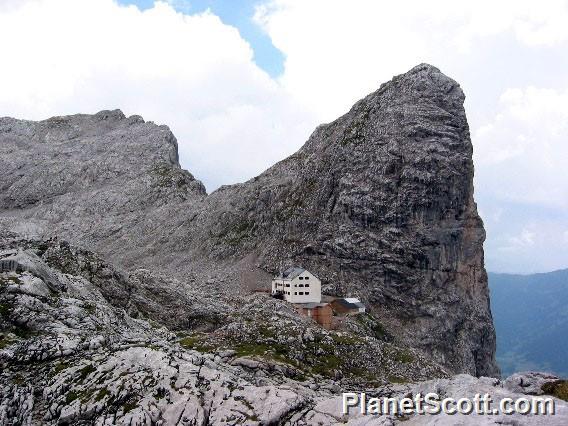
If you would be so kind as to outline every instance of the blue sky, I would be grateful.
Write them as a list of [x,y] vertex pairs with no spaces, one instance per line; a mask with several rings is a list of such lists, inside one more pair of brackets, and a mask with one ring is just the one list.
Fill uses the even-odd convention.
[[[191,14],[200,13],[209,10],[220,18],[225,24],[233,26],[237,28],[244,39],[253,47],[255,63],[273,77],[276,77],[282,73],[284,57],[282,53],[274,47],[269,36],[253,21],[255,6],[262,2],[255,0],[240,0],[236,1],[224,0],[184,0],[171,2],[172,6],[178,11]],[[142,9],[147,9],[153,7],[155,0],[120,0],[119,3],[127,5],[135,5]]]
[[466,95],[465,105],[474,149],[475,197],[488,234],[485,245],[486,265],[490,271],[524,273],[539,272],[568,267],[568,107],[568,0],[537,2],[533,0],[464,0],[457,8],[453,0],[382,2],[374,0],[173,0],[158,2],[143,0],[1,0],[0,5],[0,39],[11,41],[3,45],[3,56],[12,59],[0,68],[0,115],[37,120],[53,116],[118,108],[170,127],[178,139],[181,165],[203,181],[210,193],[221,185],[246,181],[300,148],[318,124],[329,122],[346,112],[354,103],[393,77],[424,61],[432,64],[459,82]]

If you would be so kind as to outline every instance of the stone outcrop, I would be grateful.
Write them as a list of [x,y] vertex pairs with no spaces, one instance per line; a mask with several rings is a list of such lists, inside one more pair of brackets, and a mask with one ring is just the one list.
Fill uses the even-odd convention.
[[[472,149],[463,103],[464,95],[458,84],[430,65],[420,65],[389,82],[353,106],[349,112],[332,123],[320,126],[298,152],[245,183],[222,187],[207,196],[202,184],[179,166],[176,140],[167,127],[144,122],[139,116],[126,117],[119,111],[104,111],[98,114],[57,117],[39,123],[0,118],[0,226],[28,236],[59,237],[96,252],[131,273],[140,268],[173,278],[181,287],[151,279],[140,272],[140,278],[156,291],[147,291],[147,311],[164,324],[175,328],[214,327],[223,324],[222,313],[213,320],[187,315],[185,289],[199,289],[222,297],[268,285],[268,276],[287,264],[300,264],[321,277],[325,292],[359,297],[398,343],[416,349],[453,372],[492,376],[499,375],[494,359],[495,336],[491,318],[482,244],[485,234],[474,203]],[[157,316],[161,302],[169,315]],[[160,302],[151,302],[153,293],[158,294]],[[132,302],[127,309],[140,309]]]
[[[173,333],[152,319],[144,319],[144,292],[136,299],[131,298],[143,284],[132,277],[149,273],[141,270],[129,276],[121,276],[118,270],[95,255],[58,240],[33,240],[3,233],[0,237],[0,259],[22,258],[19,269],[0,272],[0,425],[69,425],[73,424],[116,425],[151,424],[174,425],[268,425],[321,425],[342,424],[353,425],[440,424],[475,424],[564,425],[568,420],[568,403],[554,397],[556,415],[427,416],[362,416],[357,409],[344,416],[341,411],[341,392],[346,390],[399,398],[432,392],[455,399],[489,392],[495,404],[503,398],[543,396],[559,382],[557,377],[538,373],[517,374],[503,382],[490,378],[475,378],[465,374],[452,377],[410,348],[401,348],[360,331],[336,332],[322,329],[307,319],[297,316],[285,302],[257,295],[248,304],[245,297],[234,297],[232,308],[233,321],[211,333]],[[57,287],[49,287],[47,279],[60,283]],[[209,299],[206,293],[201,295],[200,304]],[[370,364],[355,364],[368,357]],[[440,379],[423,381],[434,375]]]
[[[402,348],[362,333],[340,333],[324,330],[306,318],[300,317],[284,302],[259,294],[251,304],[245,297],[233,296],[231,308],[232,321],[211,334],[192,332],[174,334],[151,318],[156,317],[145,299],[148,271],[136,271],[129,276],[121,276],[119,271],[93,254],[57,240],[34,240],[3,234],[0,238],[0,260],[17,258],[21,260],[19,269],[0,272],[0,425],[65,424],[212,424],[274,424],[295,414],[299,415],[311,407],[317,398],[330,398],[350,383],[384,385],[394,378],[400,381],[411,381],[447,375],[442,369],[409,348]],[[205,310],[216,298],[193,290],[185,308],[189,311],[200,308]],[[59,283],[57,287],[48,285],[48,280]],[[261,319],[271,318],[269,325]]]

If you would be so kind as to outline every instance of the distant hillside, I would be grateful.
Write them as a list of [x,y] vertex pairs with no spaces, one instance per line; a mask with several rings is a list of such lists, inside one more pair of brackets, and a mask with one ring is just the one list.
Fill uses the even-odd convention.
[[547,370],[568,378],[568,269],[546,273],[527,275],[517,275],[489,273],[489,282],[491,298],[491,305],[497,336],[497,359],[504,377],[516,371],[529,370]]

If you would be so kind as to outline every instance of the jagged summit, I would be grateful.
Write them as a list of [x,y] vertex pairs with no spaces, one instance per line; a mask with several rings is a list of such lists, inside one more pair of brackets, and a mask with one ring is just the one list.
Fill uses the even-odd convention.
[[[464,96],[458,84],[430,65],[422,64],[395,78],[356,104],[342,117],[318,128],[299,151],[246,183],[231,185],[207,195],[202,184],[178,165],[176,139],[167,127],[146,123],[139,117],[126,117],[118,111],[56,118],[39,122],[0,120],[0,226],[30,235],[57,236],[94,250],[128,270],[144,267],[170,274],[195,286],[210,286],[220,293],[235,292],[245,294],[266,284],[281,264],[299,264],[320,276],[324,293],[359,297],[397,340],[422,352],[452,371],[483,375],[498,375],[494,358],[495,342],[483,256],[484,229],[473,198],[472,146],[463,104]],[[184,324],[187,315],[178,305],[171,307],[170,324]]]

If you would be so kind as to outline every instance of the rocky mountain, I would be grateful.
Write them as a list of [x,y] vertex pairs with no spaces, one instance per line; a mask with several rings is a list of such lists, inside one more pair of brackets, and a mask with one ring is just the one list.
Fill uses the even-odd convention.
[[[148,286],[160,289],[178,286],[179,282],[148,270],[136,270],[127,276],[94,254],[57,239],[45,240],[29,239],[5,231],[0,237],[0,425],[65,425],[78,424],[109,425],[267,425],[271,424],[314,425],[348,424],[353,425],[435,424],[453,425],[458,418],[466,424],[499,424],[564,425],[568,419],[568,403],[555,398],[556,414],[544,416],[527,415],[459,416],[446,415],[418,416],[362,416],[357,409],[346,415],[341,414],[341,390],[365,391],[374,396],[400,397],[435,391],[446,397],[459,398],[476,393],[489,393],[497,404],[500,399],[550,394],[566,398],[566,383],[551,375],[535,374],[516,375],[504,381],[461,375],[447,378],[445,372],[411,348],[401,348],[371,335],[366,328],[373,317],[353,321],[351,331],[337,332],[324,330],[307,318],[299,317],[287,303],[259,294],[251,299],[238,296],[233,297],[233,321],[208,334],[188,330],[175,334],[151,318],[153,302],[144,296]],[[209,296],[194,291],[191,296],[205,303]]]
[[493,313],[498,340],[497,351],[497,359],[505,375],[519,371],[534,370],[548,371],[563,376],[568,376],[568,360],[566,356],[568,352],[568,293],[568,269],[545,273],[522,275],[489,273],[489,280]]
[[[286,303],[261,294],[251,299],[233,296],[232,321],[209,335],[188,330],[174,334],[152,318],[161,318],[154,311],[153,289],[179,288],[178,282],[147,270],[136,270],[127,276],[92,253],[57,240],[31,240],[5,232],[0,238],[0,401],[0,425],[59,424],[249,424],[270,424],[294,415],[302,419],[322,399],[331,398],[342,387],[383,385],[391,381],[406,382],[446,376],[443,370],[410,348],[401,348],[376,337],[366,336],[363,324],[349,332],[328,332],[306,318],[298,316]],[[216,299],[188,288],[186,296],[205,308]]]
[[[36,122],[0,118],[0,227],[23,237],[42,240],[57,237],[98,254],[129,274],[143,267],[155,278],[140,274],[142,294],[143,315],[174,330],[212,331],[232,321],[232,297],[249,295],[252,289],[268,287],[270,274],[289,264],[299,264],[319,275],[327,293],[361,297],[376,322],[399,346],[413,348],[450,372],[490,376],[499,375],[495,360],[495,341],[482,248],[485,233],[473,197],[472,147],[463,105],[464,95],[458,84],[433,66],[423,64],[393,79],[353,106],[347,114],[317,129],[298,152],[245,183],[222,187],[208,195],[200,182],[179,166],[176,140],[167,127],[144,122],[139,116],[126,117],[119,111],[104,111],[94,115],[77,115]],[[134,313],[141,308],[132,301],[125,307]],[[166,283],[154,276],[176,280]]]

